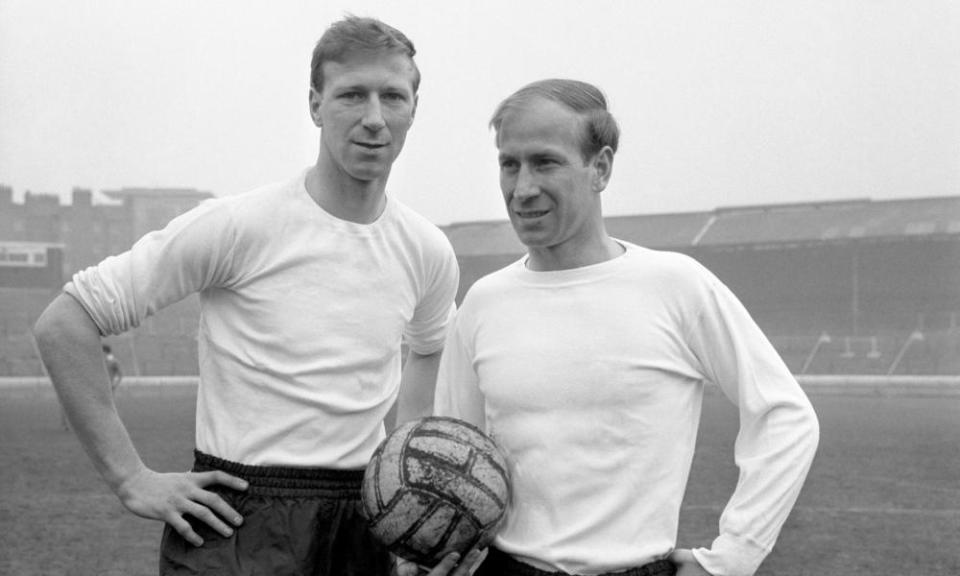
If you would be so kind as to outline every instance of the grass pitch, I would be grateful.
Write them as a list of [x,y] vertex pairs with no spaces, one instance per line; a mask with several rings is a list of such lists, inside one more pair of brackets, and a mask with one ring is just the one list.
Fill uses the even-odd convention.
[[[773,551],[759,571],[758,576],[788,576],[842,574],[847,576],[902,575],[935,576],[960,574],[960,396],[810,394],[821,421],[821,445],[805,488]],[[50,387],[0,388],[0,575],[146,576],[156,574],[161,525],[128,514],[97,476],[72,433],[61,429],[58,407]],[[679,545],[685,547],[707,545],[716,534],[719,515],[736,482],[737,472],[731,457],[737,428],[736,411],[721,395],[713,393],[706,396],[698,447],[681,517]],[[119,409],[147,465],[159,470],[187,470],[192,462],[195,390],[190,387],[129,386],[118,391]]]

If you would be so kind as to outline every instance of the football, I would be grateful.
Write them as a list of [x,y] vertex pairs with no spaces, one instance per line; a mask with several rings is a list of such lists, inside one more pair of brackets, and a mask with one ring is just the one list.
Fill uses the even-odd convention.
[[375,451],[366,469],[362,486],[362,504],[372,533],[396,555],[424,566],[433,566],[453,550],[465,555],[472,547],[485,547],[491,542],[503,520],[510,495],[509,473],[505,458],[493,440],[472,424],[453,418],[432,416],[404,424],[388,435]]

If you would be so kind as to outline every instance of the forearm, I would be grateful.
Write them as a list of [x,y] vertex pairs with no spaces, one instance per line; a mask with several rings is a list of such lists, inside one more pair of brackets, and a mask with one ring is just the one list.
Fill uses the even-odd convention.
[[441,354],[440,352],[428,355],[423,355],[410,351],[407,356],[401,380],[401,386],[397,404],[397,425],[419,418],[432,414],[437,373]]
[[62,293],[48,307],[37,322],[34,331],[41,357],[62,405],[78,438],[98,471],[115,493],[121,494],[125,482],[145,468],[133,445],[116,409],[111,391],[111,385],[102,356],[99,331],[89,316],[76,300]]
[[707,379],[717,384],[739,410],[739,430],[735,446],[735,460],[740,471],[737,486],[720,517],[720,534],[711,547],[694,549],[693,553],[701,565],[712,574],[725,575],[752,575],[773,546],[798,496],[812,462],[818,444],[819,426],[811,403],[776,351],[742,305],[724,285],[713,282],[704,299],[705,304],[688,338]]
[[741,429],[736,448],[736,459],[741,472],[736,490],[724,510],[720,520],[720,534],[709,549],[694,549],[698,561],[713,574],[752,574],[770,551],[800,492],[816,451],[819,435],[819,428],[815,412],[799,390],[793,402],[784,399],[776,406],[761,414],[746,414],[741,408]]

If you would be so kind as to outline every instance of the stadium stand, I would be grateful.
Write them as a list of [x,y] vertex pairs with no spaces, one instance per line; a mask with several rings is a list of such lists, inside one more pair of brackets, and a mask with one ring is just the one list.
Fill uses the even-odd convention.
[[[687,253],[708,267],[736,293],[767,334],[793,372],[798,374],[933,375],[960,375],[960,196],[885,201],[859,200],[719,208],[705,212],[609,217],[606,224],[612,236],[648,247]],[[196,341],[199,301],[194,295],[160,312],[126,335],[109,338],[127,374],[138,376],[183,376],[197,374]],[[11,269],[0,267],[0,376],[42,376],[29,328],[62,284],[59,275],[55,285],[4,287],[4,278],[12,280]],[[459,223],[444,227],[460,261],[461,279],[458,301],[478,278],[519,258],[524,251],[507,221]],[[137,191],[138,196],[156,204],[163,195]],[[62,261],[70,263],[70,242]],[[74,272],[65,268],[62,279]]]
[[[960,374],[960,196],[888,201],[857,200],[722,208],[708,212],[609,217],[606,221],[610,235],[644,246],[687,253],[708,267],[737,294],[796,374]],[[459,299],[476,279],[517,259],[523,252],[507,221],[457,224],[446,229],[458,255],[462,273]]]

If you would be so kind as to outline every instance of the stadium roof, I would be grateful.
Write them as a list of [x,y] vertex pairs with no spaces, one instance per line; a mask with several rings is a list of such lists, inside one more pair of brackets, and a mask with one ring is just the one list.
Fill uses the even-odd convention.
[[110,198],[119,200],[129,197],[149,197],[172,198],[183,198],[200,200],[214,197],[212,193],[191,188],[154,188],[124,187],[118,190],[103,190],[101,193]]
[[[960,236],[960,196],[876,201],[864,199],[824,202],[727,207],[707,212],[698,212],[609,217],[605,219],[608,231],[614,237],[653,248],[679,249],[700,246],[731,246],[812,243],[945,236]],[[516,238],[508,221],[456,223],[444,228],[458,255],[519,254],[525,250]]]

